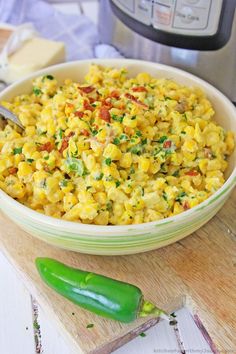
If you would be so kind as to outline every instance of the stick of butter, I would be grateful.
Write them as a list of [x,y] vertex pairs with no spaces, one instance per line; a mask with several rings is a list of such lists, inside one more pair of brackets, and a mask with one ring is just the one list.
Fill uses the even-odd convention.
[[37,37],[35,37],[23,43],[21,47],[15,52],[9,56],[8,61],[8,73],[5,79],[6,83],[11,83],[21,78],[45,67],[63,62],[65,61],[65,47],[63,42],[57,42]]

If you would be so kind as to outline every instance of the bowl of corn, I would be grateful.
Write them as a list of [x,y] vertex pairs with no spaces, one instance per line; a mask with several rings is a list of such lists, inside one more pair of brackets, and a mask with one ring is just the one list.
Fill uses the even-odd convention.
[[26,129],[23,131],[8,122],[0,131],[0,207],[3,213],[28,233],[55,246],[84,253],[103,255],[117,255],[144,252],[171,244],[194,232],[215,215],[225,202],[236,183],[236,153],[235,148],[236,110],[232,103],[218,90],[204,81],[179,69],[155,63],[125,59],[90,60],[57,65],[38,72],[12,85],[0,94],[0,103],[17,115]]

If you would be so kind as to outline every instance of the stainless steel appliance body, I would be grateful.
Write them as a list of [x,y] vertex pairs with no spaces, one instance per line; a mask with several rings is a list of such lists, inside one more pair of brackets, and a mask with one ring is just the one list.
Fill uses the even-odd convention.
[[199,76],[216,86],[236,103],[236,0],[100,0],[99,27],[102,41],[114,45],[125,57],[136,58],[153,61],[181,68]]

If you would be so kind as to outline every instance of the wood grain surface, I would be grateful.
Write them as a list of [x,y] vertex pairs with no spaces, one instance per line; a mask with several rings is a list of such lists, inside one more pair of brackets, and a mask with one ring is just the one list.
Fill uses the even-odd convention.
[[[168,311],[172,311],[180,307],[185,303],[200,320],[210,336],[218,351],[236,353],[236,213],[236,189],[229,200],[217,215],[208,223],[192,235],[177,243],[155,251],[136,255],[111,257],[85,255],[54,248],[30,236],[0,214],[0,247],[15,267],[28,289],[37,299],[55,325],[71,343],[71,351],[78,353],[109,353],[147,328],[155,324],[157,320],[153,319],[148,320],[142,319],[128,325],[101,318],[81,309],[60,296],[43,284],[38,275],[34,265],[34,259],[38,256],[52,257],[70,265],[83,269],[96,272],[135,284],[142,289],[146,299],[154,302]],[[89,323],[93,323],[94,327],[89,329],[85,328]]]

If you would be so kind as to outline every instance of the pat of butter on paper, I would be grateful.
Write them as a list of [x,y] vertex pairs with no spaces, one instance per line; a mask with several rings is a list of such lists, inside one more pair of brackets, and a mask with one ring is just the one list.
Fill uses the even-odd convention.
[[24,43],[20,49],[19,49],[9,57],[9,75],[8,80],[12,82],[17,80],[22,77],[48,66],[60,63],[65,61],[65,48],[64,43],[60,42],[56,42],[36,37]]
[[45,67],[60,63],[65,61],[65,47],[63,42],[57,42],[38,37],[34,37],[23,43],[21,47],[16,51],[8,57],[8,68],[6,77],[4,78],[7,83],[11,83],[19,79]]

